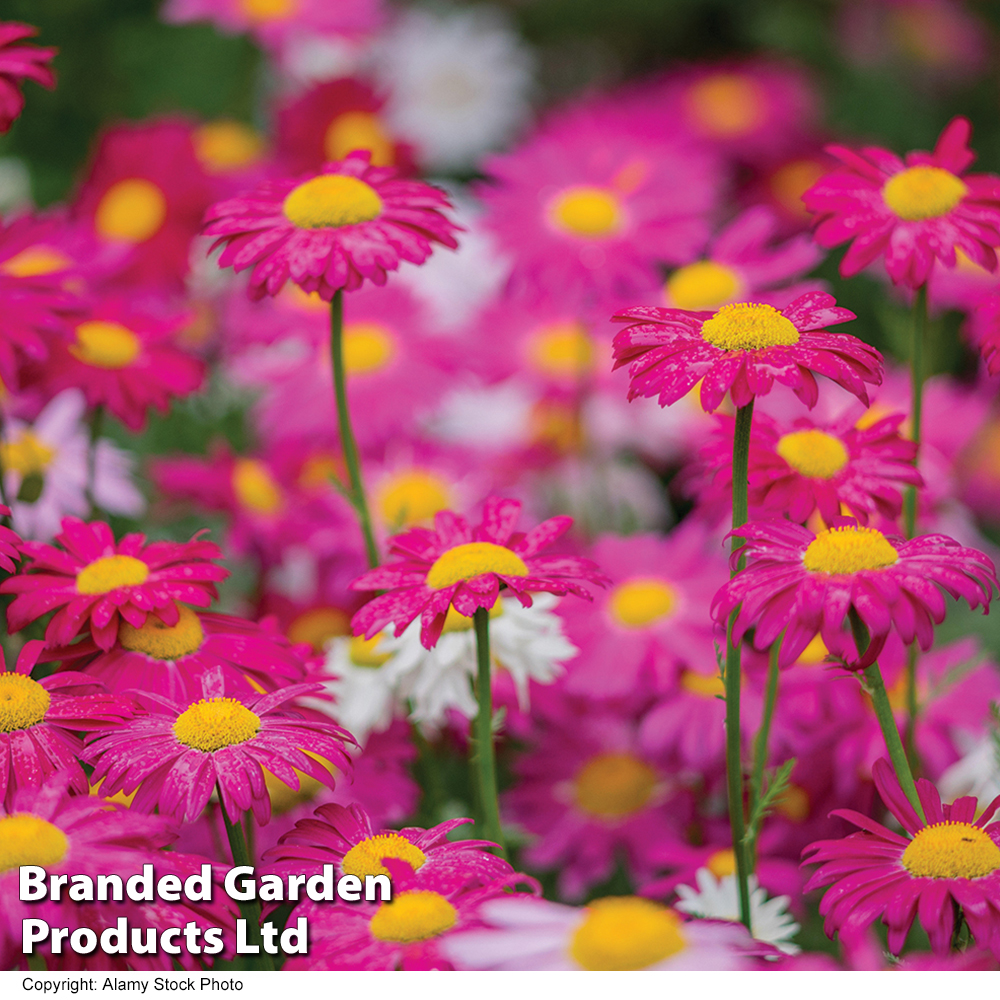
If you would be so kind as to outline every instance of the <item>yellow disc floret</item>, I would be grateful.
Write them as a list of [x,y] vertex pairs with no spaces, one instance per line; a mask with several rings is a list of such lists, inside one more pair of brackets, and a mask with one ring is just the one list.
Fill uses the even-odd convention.
[[6,733],[27,729],[43,721],[50,704],[50,694],[39,683],[25,675],[12,672],[0,673],[0,732]]
[[234,464],[231,479],[233,489],[239,503],[245,508],[257,514],[268,515],[276,513],[282,505],[282,492],[265,464],[256,459],[238,458]]
[[[446,633],[462,632],[471,630],[474,626],[474,618],[459,613],[453,606],[449,606],[444,625],[442,631]],[[488,611],[489,619],[494,620],[502,616],[503,612],[503,603],[499,601]]]
[[744,283],[738,274],[730,268],[710,260],[703,260],[680,268],[671,275],[667,282],[666,291],[670,303],[676,308],[699,311],[718,308],[741,297],[744,292]]
[[395,528],[413,525],[430,520],[437,512],[448,509],[451,504],[451,491],[447,482],[436,474],[419,469],[408,469],[389,478],[380,485],[375,494],[376,505],[384,523]]
[[898,552],[879,531],[873,528],[845,526],[823,530],[810,543],[803,557],[803,564],[808,571],[833,575],[842,574],[851,574],[866,570],[875,570],[894,565],[898,560]]
[[727,876],[734,874],[736,870],[735,855],[733,849],[721,849],[710,856],[705,863],[705,867],[719,880]]
[[687,107],[689,114],[701,131],[715,138],[728,138],[747,134],[760,125],[766,116],[766,99],[756,82],[748,76],[734,73],[719,73],[707,76],[693,84],[687,94]]
[[611,191],[598,187],[581,186],[568,189],[556,196],[549,206],[549,219],[556,228],[570,235],[592,239],[599,239],[618,233],[622,224],[622,209],[617,196]]
[[586,908],[586,916],[573,935],[570,952],[574,960],[585,969],[593,971],[614,971],[641,970],[656,964],[683,950],[686,944],[680,918],[672,911],[653,901],[637,897],[607,897],[590,903]]
[[396,894],[391,902],[383,903],[372,919],[369,927],[376,940],[409,943],[426,940],[440,935],[455,925],[458,915],[454,906],[440,894],[432,891],[410,891]]
[[770,305],[744,302],[723,306],[709,319],[702,324],[701,335],[706,342],[727,351],[748,351],[777,346],[787,346],[797,344],[800,338],[799,332],[792,322]]
[[72,267],[73,263],[71,259],[57,249],[40,245],[32,245],[0,263],[0,272],[17,277],[31,277],[52,274]]
[[968,186],[958,177],[949,171],[929,165],[919,165],[905,170],[891,177],[882,187],[882,197],[888,207],[903,221],[919,221],[943,216],[956,207],[968,193]]
[[475,542],[457,546],[444,552],[432,565],[427,576],[427,585],[434,589],[442,589],[463,580],[471,579],[489,573],[493,573],[510,577],[525,577],[529,573],[527,565],[516,553],[500,545],[488,542]]
[[68,839],[63,831],[52,823],[29,813],[15,813],[0,819],[0,873],[28,865],[49,866],[57,864],[65,858],[69,845]]
[[309,229],[337,228],[373,220],[381,214],[383,206],[382,199],[370,185],[354,177],[336,174],[324,174],[311,179],[295,187],[284,200],[282,210],[286,218],[298,228]]
[[128,178],[113,184],[102,197],[95,212],[94,225],[98,233],[107,239],[133,243],[142,243],[154,236],[161,228],[167,216],[167,201],[163,192],[155,183],[143,178]]
[[347,112],[338,116],[329,124],[324,135],[323,145],[324,155],[327,160],[341,160],[354,150],[368,150],[371,154],[371,164],[377,166],[391,166],[395,159],[395,148],[377,116],[369,112],[357,110]]
[[9,469],[20,473],[22,477],[34,474],[44,473],[56,454],[55,450],[47,445],[31,432],[26,430],[19,434],[13,441],[0,443],[0,459],[5,470]]
[[725,694],[723,681],[718,674],[709,675],[686,669],[681,674],[679,682],[682,689],[703,698],[715,698]]
[[544,326],[533,333],[528,342],[527,348],[528,360],[542,374],[556,378],[578,378],[592,371],[595,363],[595,350],[594,343],[581,323],[574,321],[563,321]]
[[300,0],[238,0],[239,7],[251,22],[262,23],[285,20],[292,16],[298,8]]
[[378,646],[382,643],[384,636],[381,634],[377,634],[370,639],[366,639],[362,636],[355,636],[350,639],[349,648],[349,657],[352,663],[356,666],[368,668],[377,668],[382,666],[391,658],[392,653],[378,652]]
[[610,596],[608,606],[609,612],[616,623],[627,628],[639,629],[657,623],[671,614],[676,604],[676,593],[666,581],[658,578],[637,578],[625,582],[615,587]]
[[141,342],[134,332],[119,323],[99,320],[93,320],[82,323],[76,327],[75,333],[76,341],[69,346],[70,353],[83,363],[108,370],[119,370],[132,364],[140,353]]
[[374,373],[386,367],[396,353],[396,342],[390,331],[382,325],[373,323],[353,323],[345,325],[343,332],[343,356],[346,375],[353,376]]
[[243,743],[253,738],[260,731],[260,718],[241,703],[231,698],[216,697],[209,699],[203,699],[189,706],[175,721],[172,731],[179,742],[194,749],[212,753],[224,747]]
[[830,479],[843,469],[849,458],[846,447],[840,439],[817,429],[792,432],[781,437],[776,448],[778,454],[796,471],[809,478]]
[[321,652],[329,640],[335,637],[350,635],[350,616],[342,609],[330,606],[320,606],[305,611],[292,620],[287,629],[287,636],[292,643],[308,643],[315,652]]
[[927,826],[918,831],[902,855],[902,862],[909,872],[916,877],[977,879],[1000,869],[1000,848],[983,829],[968,823],[948,821]]
[[198,615],[190,608],[178,605],[179,619],[175,625],[169,626],[153,614],[148,614],[143,627],[136,628],[123,619],[119,624],[118,637],[120,645],[129,650],[141,652],[154,659],[165,661],[175,661],[199,649],[204,639],[204,632]]
[[127,555],[118,554],[97,559],[78,572],[76,579],[77,593],[91,595],[107,593],[120,587],[137,586],[145,583],[151,573],[149,567],[145,562]]
[[603,753],[588,760],[577,774],[574,783],[574,797],[579,808],[588,814],[604,819],[619,819],[641,810],[649,801],[653,794],[657,781],[656,772],[646,763],[628,753]]
[[224,173],[245,167],[260,159],[264,150],[264,141],[260,134],[241,122],[229,118],[200,125],[195,131],[193,136],[197,158],[207,170],[213,173]]
[[382,860],[388,858],[404,861],[416,871],[426,862],[426,856],[422,851],[407,839],[395,833],[371,836],[357,844],[346,853],[341,864],[343,874],[357,876],[362,879],[366,876],[390,875]]

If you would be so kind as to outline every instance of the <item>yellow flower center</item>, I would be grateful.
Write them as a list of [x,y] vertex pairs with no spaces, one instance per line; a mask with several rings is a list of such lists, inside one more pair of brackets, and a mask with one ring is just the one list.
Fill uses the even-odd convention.
[[39,817],[26,813],[15,813],[0,819],[0,874],[25,865],[52,866],[63,860],[68,850],[69,842],[64,832],[53,824]]
[[567,189],[555,197],[549,207],[549,217],[552,224],[561,231],[571,235],[593,239],[600,239],[614,234],[620,230],[622,223],[622,208],[616,195],[610,191],[602,188],[586,186],[580,186]]
[[383,637],[380,633],[370,639],[366,639],[362,636],[351,637],[349,649],[349,657],[354,666],[369,668],[377,668],[382,666],[392,657],[391,653],[378,652],[377,647],[381,644]]
[[225,747],[243,743],[253,738],[260,730],[260,718],[241,703],[231,698],[216,697],[211,699],[203,699],[189,706],[175,721],[172,731],[179,742],[191,748],[211,753]]
[[155,183],[143,178],[130,178],[116,182],[105,193],[98,204],[95,214],[94,225],[100,235],[111,240],[119,240],[131,243],[141,243],[151,238],[161,229],[167,214],[167,201],[163,192]]
[[734,270],[710,260],[702,260],[680,268],[673,273],[667,281],[666,290],[669,301],[677,308],[696,311],[718,308],[735,299],[741,298],[744,293],[744,282]]
[[80,570],[76,578],[76,589],[79,594],[94,595],[107,593],[120,587],[137,586],[145,583],[150,574],[149,566],[144,562],[131,556],[118,554],[98,559]]
[[713,698],[725,695],[724,686],[721,678],[716,674],[708,675],[685,669],[681,674],[679,682],[682,689],[703,698]]
[[262,23],[287,19],[295,13],[299,5],[299,0],[238,0],[240,8],[251,22]]
[[918,831],[902,855],[902,863],[911,874],[917,877],[977,879],[1000,869],[1000,849],[983,829],[964,822],[942,822],[925,827]]
[[791,161],[781,166],[771,175],[770,182],[771,191],[775,199],[786,211],[801,218],[807,218],[811,215],[802,200],[802,195],[819,180],[825,172],[823,166],[815,160],[806,159]]
[[427,861],[424,853],[407,839],[395,833],[377,835],[366,839],[352,847],[343,858],[342,865],[343,874],[361,877],[391,874],[383,864],[383,859],[388,858],[404,861],[416,871]]
[[437,475],[420,469],[410,469],[389,478],[381,484],[376,493],[376,506],[384,523],[395,528],[409,526],[428,521],[439,511],[448,509],[451,503],[451,491],[448,484]]
[[709,319],[702,324],[701,335],[705,341],[727,351],[754,350],[781,345],[793,345],[799,341],[799,332],[791,321],[770,305],[744,302],[723,306]]
[[325,174],[311,179],[295,187],[285,198],[282,209],[285,216],[293,225],[303,229],[336,228],[371,221],[379,216],[383,207],[382,199],[372,187],[358,179],[347,175]]
[[953,209],[968,193],[968,187],[959,177],[944,169],[926,165],[920,165],[905,170],[891,177],[882,187],[882,197],[888,207],[903,221],[919,221],[943,216]]
[[32,277],[45,275],[68,269],[73,265],[71,259],[57,249],[40,245],[28,247],[0,264],[0,272],[16,277]]
[[232,487],[239,503],[245,508],[257,514],[270,515],[278,511],[282,504],[282,494],[280,488],[265,465],[257,459],[237,458],[231,476]]
[[[474,618],[460,613],[450,606],[446,615],[446,619],[442,631],[446,633],[469,631],[474,627]],[[489,610],[488,615],[491,620],[501,617],[503,613],[503,604],[499,601]]]
[[838,438],[816,429],[788,433],[779,439],[776,450],[779,455],[796,471],[802,475],[811,478],[830,479],[843,469],[849,458],[847,450],[842,441]]
[[544,326],[534,332],[528,343],[528,360],[542,374],[557,378],[578,378],[591,372],[594,367],[596,353],[594,343],[581,323],[574,321],[563,321]]
[[676,593],[670,585],[658,578],[640,578],[627,581],[615,587],[610,596],[608,607],[613,618],[618,624],[627,628],[640,629],[660,621],[671,614],[676,604]]
[[0,458],[4,469],[13,469],[24,477],[33,474],[37,475],[43,473],[56,455],[56,451],[44,443],[30,431],[23,431],[13,442],[0,442]]
[[803,788],[795,784],[789,784],[775,802],[776,811],[793,822],[802,823],[808,818],[810,811],[810,800],[808,792]]
[[396,894],[391,902],[383,903],[371,921],[370,928],[372,934],[377,940],[408,943],[426,940],[442,934],[456,924],[458,915],[453,905],[440,894],[432,891],[413,891]]
[[50,695],[41,685],[26,675],[10,672],[0,674],[0,732],[9,733],[14,731],[27,729],[43,721],[50,704]]
[[204,639],[204,632],[198,615],[191,609],[178,604],[179,619],[176,625],[170,627],[153,614],[148,614],[143,627],[136,628],[123,619],[119,624],[118,637],[120,645],[129,650],[141,652],[154,659],[165,661],[175,661],[199,649]]
[[323,147],[325,158],[329,160],[341,160],[354,150],[366,150],[371,152],[371,164],[378,166],[391,166],[395,159],[395,146],[376,115],[363,111],[350,111],[336,117],[329,125],[324,135]]
[[285,284],[279,296],[290,305],[305,312],[329,314],[330,304],[321,298],[318,292],[307,292],[294,283]]
[[719,880],[727,876],[734,874],[736,870],[735,859],[735,855],[732,849],[722,849],[710,856],[705,865],[706,868]]
[[744,135],[752,131],[762,123],[766,115],[766,99],[754,80],[742,74],[720,73],[705,77],[692,85],[687,94],[687,109],[690,116],[703,132],[715,138],[730,138]]
[[334,607],[318,607],[307,610],[296,617],[288,626],[287,635],[292,643],[308,643],[315,652],[322,652],[327,642],[334,637],[349,635],[349,627],[350,617],[341,609]]
[[834,575],[855,573],[865,570],[881,569],[895,564],[898,560],[898,552],[878,530],[871,528],[846,526],[827,529],[819,533],[807,548],[803,558],[804,567],[809,571]]
[[796,662],[801,665],[810,666],[824,662],[829,655],[829,651],[824,642],[821,635],[817,634],[809,643],[800,655]]
[[372,323],[350,323],[345,325],[343,332],[343,354],[345,371],[348,376],[354,376],[368,374],[384,369],[396,354],[395,339],[389,330],[380,324]]
[[97,320],[82,322],[75,330],[76,342],[69,346],[70,353],[83,363],[108,370],[118,370],[129,366],[137,357],[141,348],[141,341],[132,331],[119,323]]
[[657,780],[656,773],[649,765],[628,753],[606,753],[597,755],[586,762],[577,774],[574,783],[575,800],[580,809],[589,814],[604,819],[617,819],[633,814],[646,806],[652,796]]
[[229,118],[203,124],[195,130],[193,137],[196,154],[203,167],[211,173],[223,173],[243,168],[259,160],[263,153],[265,144],[261,135],[243,123]]
[[586,916],[573,935],[570,952],[575,961],[585,969],[595,971],[620,971],[645,969],[683,950],[686,944],[680,918],[670,910],[658,903],[638,897],[609,897],[596,900],[586,907]]
[[528,575],[528,567],[520,557],[508,548],[489,542],[474,542],[457,546],[443,553],[430,568],[427,577],[427,585],[434,589],[442,589],[463,580],[467,580],[489,573],[513,577],[523,577]]
[[263,770],[265,785],[271,801],[272,812],[278,815],[282,815],[303,804],[312,801],[321,790],[327,787],[317,779],[296,769],[295,772],[299,780],[299,788],[295,788],[280,779],[265,768]]

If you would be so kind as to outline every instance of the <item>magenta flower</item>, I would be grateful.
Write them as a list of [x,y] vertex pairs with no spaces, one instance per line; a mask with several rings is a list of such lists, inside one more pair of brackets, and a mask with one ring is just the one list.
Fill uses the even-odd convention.
[[803,195],[803,202],[815,215],[815,238],[821,246],[830,247],[853,240],[839,267],[845,278],[855,274],[884,254],[886,269],[893,282],[917,289],[926,283],[936,259],[949,267],[956,266],[956,250],[985,269],[995,271],[997,264],[996,246],[1000,244],[1000,176],[964,173],[976,157],[968,147],[971,125],[965,118],[954,118],[943,131],[932,153],[911,151],[903,160],[890,151],[870,146],[858,152],[837,145],[826,147],[844,166],[823,177]]
[[339,289],[355,290],[367,280],[381,286],[403,260],[421,265],[431,254],[434,242],[456,249],[454,233],[458,227],[443,213],[450,205],[442,191],[418,181],[400,179],[395,169],[370,166],[370,152],[356,150],[339,163],[328,163],[319,175],[263,183],[246,196],[217,203],[207,211],[204,232],[218,238],[212,248],[225,244],[218,266],[233,266],[237,272],[253,266],[248,291],[252,299],[276,295],[289,280],[329,301]]
[[[732,638],[737,644],[751,627],[755,627],[754,646],[764,651],[785,631],[781,652],[781,665],[793,664],[818,632],[831,653],[843,659],[850,669],[864,669],[876,660],[892,628],[907,645],[916,639],[925,651],[933,644],[933,625],[943,622],[947,608],[941,589],[956,599],[964,598],[973,609],[982,604],[986,613],[995,588],[1000,588],[992,560],[979,551],[964,547],[940,533],[907,540],[846,520],[815,535],[809,529],[784,520],[750,522],[732,533],[748,540],[732,559],[747,558],[747,567],[721,588],[713,601],[712,616],[721,624],[739,607]],[[862,656],[845,621],[852,608],[870,632],[870,644]]]
[[355,613],[351,623],[354,633],[370,638],[392,622],[397,636],[419,615],[422,621],[421,641],[428,650],[433,647],[442,631],[449,607],[470,618],[478,608],[493,608],[502,586],[508,588],[526,608],[532,606],[531,592],[570,593],[592,600],[583,582],[604,586],[607,580],[591,560],[567,555],[538,555],[539,551],[552,544],[570,528],[573,519],[565,516],[551,518],[526,533],[513,531],[522,507],[519,501],[492,497],[484,503],[482,523],[473,529],[463,516],[447,510],[435,514],[434,529],[417,527],[390,539],[390,553],[399,557],[396,561],[367,572],[350,584],[353,590],[386,590]]
[[825,375],[867,404],[866,383],[881,384],[883,359],[876,350],[856,338],[824,329],[827,325],[855,319],[853,312],[836,306],[834,297],[817,291],[801,296],[781,311],[763,303],[744,302],[726,305],[714,313],[638,306],[616,315],[612,319],[632,323],[614,337],[615,368],[629,364],[629,399],[658,396],[660,406],[668,406],[682,398],[701,380],[700,400],[704,411],[713,412],[729,392],[736,407],[744,406],[755,397],[769,393],[775,380],[791,389],[811,408],[819,398],[814,372]]
[[19,85],[28,78],[50,90],[55,87],[55,75],[49,64],[57,52],[56,48],[42,48],[29,44],[23,44],[23,40],[37,34],[38,30],[33,26],[12,22],[0,23],[0,133],[6,133],[24,108],[24,99]]
[[66,644],[88,627],[96,645],[107,651],[116,643],[121,620],[141,630],[150,611],[170,627],[179,623],[178,601],[206,608],[218,596],[214,583],[228,577],[228,571],[212,562],[223,555],[217,546],[196,536],[186,543],[160,541],[147,544],[144,534],[129,534],[116,544],[110,528],[102,522],[85,523],[75,518],[65,518],[56,540],[63,548],[37,542],[24,542],[21,551],[34,561],[20,574],[0,583],[0,592],[17,594],[7,611],[8,628],[15,632],[50,611],[56,612],[46,627],[45,640],[51,644]]
[[332,722],[315,717],[305,718],[293,710],[278,710],[286,701],[321,690],[321,684],[292,685],[270,694],[236,698],[227,695],[220,671],[204,678],[204,697],[188,706],[148,694],[142,701],[155,707],[152,714],[137,717],[123,727],[88,744],[86,759],[95,765],[92,782],[101,781],[103,794],[136,792],[131,808],[144,812],[158,811],[186,823],[197,819],[217,787],[226,813],[234,822],[251,808],[259,824],[267,824],[272,806],[264,777],[264,768],[293,789],[299,789],[301,772],[332,788],[334,778],[318,757],[347,773],[352,766],[343,744],[354,742],[350,734]]
[[[0,568],[9,573],[16,573],[15,561],[21,560],[20,546],[24,543],[19,535],[12,529],[0,523]],[[12,514],[10,508],[0,503],[0,516],[8,517]]]
[[919,778],[916,784],[927,822],[921,820],[903,793],[887,759],[877,761],[872,773],[881,798],[905,832],[898,833],[851,809],[836,810],[832,813],[862,829],[842,839],[817,841],[802,852],[806,863],[822,863],[804,888],[808,890],[830,885],[820,905],[828,936],[862,930],[879,917],[888,928],[888,948],[898,955],[916,917],[926,932],[936,955],[950,952],[957,909],[961,912],[978,946],[1000,958],[1000,822],[987,825],[1000,805],[999,796],[976,818],[978,803],[974,795],[960,798],[950,805],[942,804],[939,792],[929,781]]

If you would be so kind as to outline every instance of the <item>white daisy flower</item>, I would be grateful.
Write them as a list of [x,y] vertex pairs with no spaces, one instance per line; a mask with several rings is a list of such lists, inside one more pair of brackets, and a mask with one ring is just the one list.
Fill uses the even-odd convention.
[[997,746],[995,738],[991,733],[974,742],[969,741],[965,747],[966,754],[946,770],[937,784],[944,800],[951,801],[961,796],[972,795],[976,797],[981,808],[985,808],[1000,792],[1000,766],[997,759]]
[[393,653],[386,650],[392,635],[390,628],[369,640],[359,637],[336,637],[327,646],[325,667],[331,678],[327,683],[327,688],[336,700],[334,704],[323,703],[323,711],[327,712],[363,745],[371,731],[383,731],[388,728],[400,703],[397,693],[399,675],[391,664]]
[[528,96],[532,86],[533,58],[499,9],[484,7],[442,15],[414,9],[403,15],[375,46],[373,66],[380,83],[390,96],[384,113],[394,133],[414,145],[422,162],[429,168],[449,170],[472,167],[483,152],[499,147],[525,120],[529,111]]
[[[727,875],[719,880],[708,868],[699,868],[696,873],[697,890],[685,885],[679,885],[676,890],[679,900],[674,904],[676,910],[698,917],[739,922],[739,902],[736,874]],[[795,955],[801,949],[790,941],[801,927],[787,911],[789,896],[780,896],[769,900],[755,875],[749,875],[751,932],[754,938],[772,945],[786,954]]]

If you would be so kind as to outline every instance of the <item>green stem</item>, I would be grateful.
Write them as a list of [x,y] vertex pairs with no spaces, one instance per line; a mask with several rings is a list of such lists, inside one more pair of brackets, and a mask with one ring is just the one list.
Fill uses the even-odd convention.
[[346,374],[343,353],[343,290],[337,290],[331,302],[331,356],[339,435],[349,478],[351,502],[358,516],[364,539],[369,566],[373,568],[379,565],[379,557],[362,478],[358,449],[351,422],[346,391]]
[[[267,971],[273,971],[274,967],[272,957],[263,950],[260,926],[261,910],[259,900],[239,902],[241,914],[247,923],[247,944],[259,946],[260,950],[256,956],[250,956],[258,968]],[[251,866],[252,864],[241,824],[230,820],[222,800],[221,789],[219,795],[220,812],[223,818],[232,855],[234,866]]]
[[754,755],[750,791],[751,811],[755,808],[761,797],[763,789],[763,778],[768,756],[769,735],[776,701],[779,679],[779,660],[781,645],[780,636],[770,649],[769,664],[761,726],[756,736],[754,746]]
[[102,513],[95,497],[97,460],[97,450],[103,424],[104,412],[104,407],[98,404],[92,412],[89,422],[89,444],[87,456],[87,482],[86,495],[91,508],[93,518],[100,518]]
[[34,953],[26,957],[26,963],[30,971],[37,972],[47,972],[47,966],[44,956],[39,953]]
[[[726,732],[726,765],[730,823],[738,884],[741,922],[750,929],[749,875],[750,869],[745,834],[740,716],[741,676],[740,647],[732,643],[732,632],[738,612],[738,608],[731,617],[727,628],[725,670]],[[753,400],[745,406],[738,408],[736,416],[732,469],[733,475],[733,529],[741,527],[747,521],[749,451],[753,404]],[[735,553],[743,546],[743,539],[733,537],[732,548]],[[734,573],[744,565],[741,558]]]
[[475,724],[474,755],[483,837],[499,845],[502,855],[506,854],[499,814],[495,753],[492,728],[493,710],[492,705],[490,641],[489,636],[489,611],[479,607],[473,614],[477,645],[477,667],[476,692],[478,708]]

